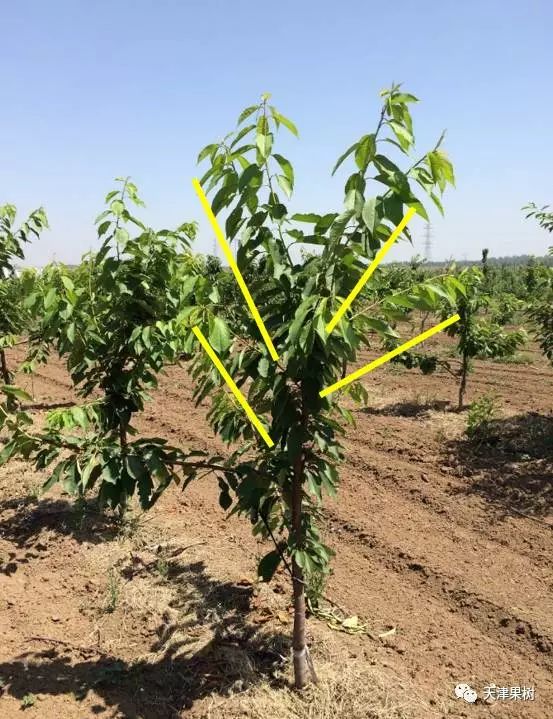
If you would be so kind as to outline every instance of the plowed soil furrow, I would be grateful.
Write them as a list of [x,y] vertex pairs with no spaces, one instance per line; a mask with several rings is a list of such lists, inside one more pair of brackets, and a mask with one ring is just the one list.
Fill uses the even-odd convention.
[[[358,541],[354,539],[350,542],[340,541],[340,561],[336,563],[330,586],[333,598],[353,611],[372,618],[371,628],[396,627],[398,641],[391,643],[391,653],[397,652],[408,666],[416,686],[426,695],[432,694],[437,699],[447,696],[460,677],[481,691],[485,685],[493,683],[499,686],[526,684],[540,688],[540,702],[523,706],[510,703],[497,708],[501,717],[549,719],[549,707],[553,706],[553,687],[550,665],[536,659],[538,653],[525,638],[511,640],[497,632],[493,618],[499,616],[496,607],[490,607],[491,618],[487,617],[486,611],[477,600],[471,610],[469,600],[464,608],[458,596],[454,601],[449,593],[432,587],[432,583],[419,576],[418,570],[402,569],[398,566],[389,567],[373,557],[373,547],[361,554]],[[455,716],[490,717],[490,708],[480,705],[463,714],[461,707],[450,711]]]
[[516,607],[503,600],[501,605],[489,600],[479,592],[467,590],[462,577],[434,568],[427,559],[423,565],[420,553],[414,556],[406,549],[385,541],[375,532],[368,532],[364,527],[357,525],[351,520],[346,520],[337,512],[331,511],[327,513],[330,532],[340,531],[340,539],[346,539],[353,544],[358,543],[368,548],[364,553],[367,559],[401,575],[405,591],[429,592],[436,600],[465,616],[469,622],[495,641],[524,656],[533,656],[537,648],[539,662],[545,669],[553,669],[553,634],[550,627],[544,628],[523,617],[521,611],[512,613]]
[[[344,487],[352,501],[347,503],[347,511],[341,503],[334,509],[341,520],[357,527],[360,532],[369,532],[385,545],[396,547],[397,551],[417,559],[417,563],[438,575],[450,578],[469,592],[480,594],[484,600],[493,604],[519,607],[520,616],[531,620],[553,638],[553,595],[551,591],[551,568],[531,564],[527,559],[497,544],[472,536],[470,532],[422,507],[416,506],[398,496],[371,492],[359,479],[354,486]],[[522,593],[520,584],[522,578],[525,585]],[[482,582],[482,574],[487,578]]]
[[[519,517],[516,521],[507,519],[500,521],[490,515],[490,509],[481,498],[465,495],[466,482],[444,471],[450,468],[433,469],[432,455],[424,462],[419,458],[399,459],[390,448],[367,447],[355,434],[347,439],[352,450],[348,456],[348,465],[358,471],[362,471],[378,492],[382,489],[404,496],[417,505],[421,504],[446,520],[504,546],[510,546],[515,526],[525,525],[524,538],[516,543],[517,552],[534,566],[551,569],[549,552],[553,527],[553,523],[537,522],[531,518]],[[553,590],[553,574],[549,585]]]

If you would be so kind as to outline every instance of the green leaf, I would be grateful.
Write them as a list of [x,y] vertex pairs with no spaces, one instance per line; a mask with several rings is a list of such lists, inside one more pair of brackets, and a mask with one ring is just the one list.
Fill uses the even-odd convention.
[[316,223],[320,221],[321,217],[320,215],[313,213],[295,213],[290,219],[300,222],[311,223]]
[[235,193],[234,192],[233,188],[226,186],[222,186],[216,194],[213,199],[211,205],[213,213],[217,215],[220,210],[231,203]]
[[84,410],[80,406],[76,406],[71,409],[71,414],[74,422],[80,427],[85,428],[88,426],[88,419]]
[[355,152],[355,161],[361,172],[365,172],[370,162],[375,155],[376,151],[376,139],[374,134],[369,134],[362,137],[358,143]]
[[253,106],[247,107],[247,108],[243,110],[238,119],[237,124],[239,125],[252,114],[258,110],[259,109],[259,105],[255,105]]
[[419,99],[415,96],[411,94],[407,93],[399,93],[394,96],[394,101],[404,103],[414,103],[419,102]]
[[119,463],[113,456],[102,468],[102,476],[104,481],[110,484],[116,485],[119,477],[119,472],[120,468]]
[[[256,125],[254,124],[250,124],[241,129],[235,136],[230,146],[231,149],[235,147],[241,139],[247,135],[250,132],[255,129]],[[243,147],[234,151],[238,153]]]
[[259,361],[258,366],[258,371],[259,375],[263,378],[267,378],[270,365],[269,361],[266,357],[262,357]]
[[439,187],[442,193],[447,183],[454,185],[455,181],[453,166],[443,151],[438,150],[427,153],[427,162],[431,172],[433,180]]
[[330,229],[329,236],[332,241],[336,241],[340,240],[343,235],[345,229],[352,217],[354,216],[355,212],[353,209],[348,209],[337,217],[334,221]]
[[44,307],[46,310],[50,308],[54,302],[56,298],[57,294],[56,287],[51,287],[53,288],[50,288],[46,295],[44,299]]
[[145,474],[147,470],[141,457],[133,454],[125,456],[125,465],[128,473],[133,479],[138,480]]
[[292,193],[292,186],[289,180],[286,176],[282,175],[277,175],[277,181],[279,185],[289,198],[291,197]]
[[362,218],[366,226],[370,230],[371,234],[374,233],[376,214],[376,198],[372,197],[374,198],[369,198],[365,201],[362,212]]
[[344,203],[347,210],[352,212],[357,215],[361,214],[363,207],[363,195],[358,189],[352,188],[347,192]]
[[197,161],[198,164],[203,160],[214,152],[218,148],[218,144],[208,144],[201,150],[198,156]]
[[289,181],[292,188],[294,184],[294,171],[292,166],[290,162],[286,158],[279,154],[275,153],[273,156],[274,158],[279,164],[285,176]]
[[400,145],[403,150],[407,150],[413,144],[414,140],[412,133],[405,127],[398,122],[391,120],[388,123],[392,129],[397,138]]
[[350,154],[356,150],[358,143],[356,142],[345,151],[338,159],[333,169],[331,174],[334,175],[337,170]]
[[285,126],[294,136],[298,137],[299,134],[296,125],[289,119],[276,110],[272,106],[271,111],[274,119]]
[[209,322],[209,341],[214,350],[219,353],[223,353],[227,351],[231,343],[229,330],[225,321],[219,317],[212,317]]
[[64,286],[67,290],[73,291],[75,287],[74,283],[72,281],[68,276],[62,275],[61,280]]
[[75,339],[75,331],[76,327],[74,322],[72,322],[67,326],[66,333],[67,338],[71,344],[72,343],[73,343]]
[[112,202],[110,206],[111,211],[115,216],[120,217],[125,209],[124,204],[121,200],[117,199]]
[[242,223],[243,217],[243,209],[241,205],[237,205],[234,209],[228,216],[225,222],[225,229],[226,235],[229,240],[233,239],[236,234]]
[[407,206],[414,209],[418,215],[427,221],[429,221],[428,215],[424,206],[420,201],[416,200],[409,200],[405,202]]
[[272,133],[263,134],[259,133],[256,138],[256,144],[260,154],[264,161],[270,156],[272,147],[273,139]]
[[32,397],[28,393],[21,389],[12,385],[0,385],[0,391],[4,392],[7,395],[13,397],[22,401],[27,401],[32,402]]
[[318,297],[311,295],[304,299],[297,309],[293,320],[289,327],[288,336],[290,345],[294,345],[297,337],[305,321],[305,319],[312,306],[316,303]]
[[264,556],[259,563],[258,568],[258,576],[265,582],[269,582],[274,575],[281,561],[281,557],[278,551],[275,549]]
[[252,163],[241,174],[238,184],[239,191],[242,192],[248,185],[255,189],[261,187],[263,175],[261,170],[256,163]]

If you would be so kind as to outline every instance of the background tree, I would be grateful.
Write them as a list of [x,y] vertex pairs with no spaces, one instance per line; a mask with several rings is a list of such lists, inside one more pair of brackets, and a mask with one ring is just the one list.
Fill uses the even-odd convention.
[[3,383],[8,386],[11,382],[11,375],[7,362],[5,349],[14,345],[20,334],[28,327],[29,315],[22,302],[33,284],[33,273],[27,271],[17,276],[14,262],[24,259],[24,245],[34,238],[38,238],[42,230],[48,227],[46,215],[42,208],[33,211],[28,218],[19,228],[15,229],[16,210],[15,206],[8,204],[0,206],[0,372]]
[[[4,409],[0,418],[13,435],[0,455],[2,462],[17,453],[32,458],[38,468],[54,467],[45,485],[45,490],[60,480],[67,491],[83,494],[97,485],[100,503],[124,510],[128,498],[137,490],[143,507],[151,506],[164,487],[175,477],[174,462],[183,455],[161,439],[131,439],[136,433],[131,423],[132,417],[143,408],[164,364],[176,360],[184,345],[183,325],[179,313],[199,285],[209,286],[199,275],[194,261],[187,249],[196,231],[194,223],[183,224],[175,230],[153,231],[129,211],[129,205],[142,206],[135,184],[121,179],[121,187],[106,196],[107,208],[97,219],[99,237],[102,243],[98,253],[85,256],[79,268],[72,272],[60,265],[47,268],[35,292],[26,302],[40,320],[32,332],[29,365],[44,359],[54,349],[64,360],[78,396],[85,400],[83,404],[49,413],[44,431],[32,435],[29,431],[29,418],[22,412],[11,418]],[[131,227],[138,233],[131,236]]]
[[[528,314],[537,327],[537,339],[546,357],[553,363],[553,268],[545,268],[535,282],[535,293],[528,305]],[[548,205],[539,208],[532,202],[523,209],[530,210],[526,217],[534,217],[542,228],[549,232],[553,232],[553,211],[550,211]],[[549,254],[553,256],[553,247],[549,247]]]
[[[457,304],[457,311],[461,319],[446,330],[450,336],[458,337],[457,351],[460,357],[458,404],[458,409],[462,410],[466,390],[467,378],[475,358],[500,358],[512,356],[515,352],[526,340],[525,331],[505,331],[497,322],[479,317],[479,313],[490,304],[490,297],[485,290],[485,278],[483,270],[477,267],[470,267],[462,270],[457,277],[460,283]],[[444,317],[451,311],[447,303],[441,313]]]

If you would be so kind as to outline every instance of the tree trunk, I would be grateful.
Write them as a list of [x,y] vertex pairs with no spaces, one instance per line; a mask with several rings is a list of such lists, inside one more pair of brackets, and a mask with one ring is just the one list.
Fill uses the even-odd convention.
[[342,362],[341,379],[343,379],[346,377],[347,371],[347,366],[348,362],[347,358],[344,358]]
[[[3,384],[7,386],[11,384],[11,375],[8,368],[6,357],[4,349],[0,350],[0,373],[2,378]],[[15,410],[17,407],[17,402],[13,396],[7,395],[6,405],[8,410],[11,411]]]
[[[308,683],[308,668],[305,623],[306,608],[303,571],[293,558],[292,565],[294,616],[293,637],[293,660],[295,689],[302,690]],[[295,463],[292,491],[292,530],[296,547],[302,547],[302,496],[303,490],[302,485],[304,464],[303,451]]]
[[8,368],[4,349],[0,349],[0,369],[2,377],[3,384],[7,385],[11,385],[11,377]]
[[468,358],[465,352],[462,357],[461,378],[459,387],[458,408],[460,410],[462,410],[466,386],[466,382],[468,367]]
[[[120,500],[119,509],[120,520],[123,521],[127,509],[128,501],[128,497],[126,492],[122,491],[120,496]],[[121,423],[119,429],[120,442],[123,455],[126,451],[127,447],[127,434],[126,425]]]

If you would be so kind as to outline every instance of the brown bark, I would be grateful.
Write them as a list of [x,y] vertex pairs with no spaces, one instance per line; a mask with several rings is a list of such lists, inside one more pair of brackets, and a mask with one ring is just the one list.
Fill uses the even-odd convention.
[[[293,633],[293,653],[294,681],[296,689],[302,690],[308,683],[308,669],[305,624],[306,607],[303,571],[293,558],[292,565],[294,618]],[[302,496],[303,490],[302,485],[304,464],[303,451],[294,465],[294,476],[292,488],[292,530],[296,547],[302,547]]]
[[347,371],[347,364],[348,362],[346,357],[342,362],[342,368],[341,375],[341,379],[343,379],[346,377]]
[[7,364],[5,352],[2,348],[0,351],[0,369],[4,385],[8,385],[11,384],[11,379]]
[[[126,425],[120,423],[119,430],[120,442],[123,455],[127,449],[127,434]],[[128,497],[126,492],[121,492],[119,510],[120,520],[123,521],[126,511],[128,503]]]
[[463,354],[462,360],[461,373],[461,378],[459,388],[458,405],[458,409],[462,410],[463,406],[464,396],[466,388],[466,382],[468,367],[468,358],[466,354]]
[[[5,352],[2,348],[0,351],[0,373],[2,378],[3,384],[7,386],[11,384],[11,375],[9,371],[6,358]],[[11,411],[15,410],[17,407],[17,402],[12,396],[8,396],[6,401],[7,409]]]

